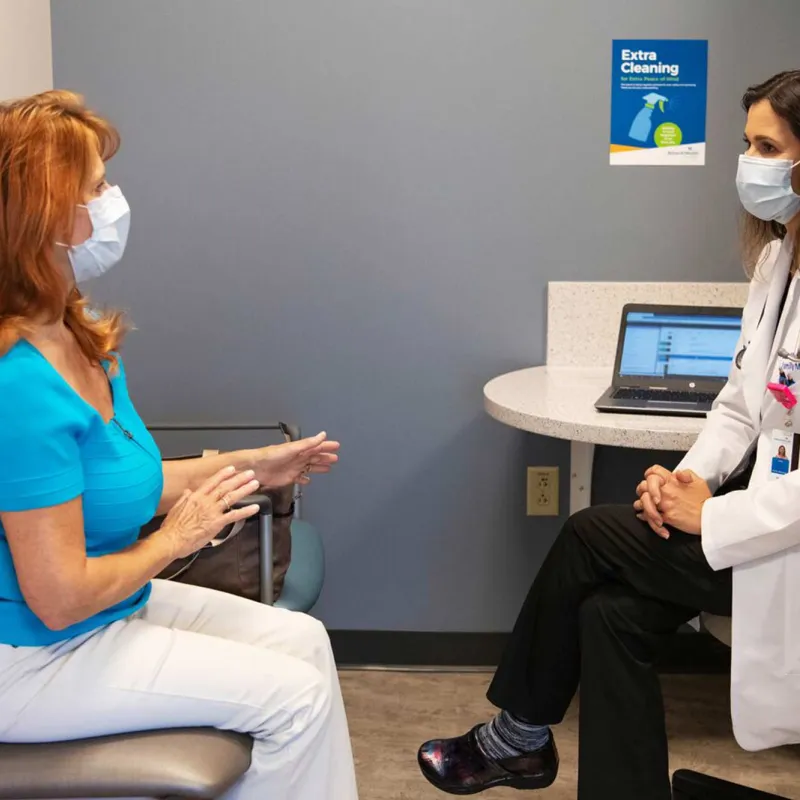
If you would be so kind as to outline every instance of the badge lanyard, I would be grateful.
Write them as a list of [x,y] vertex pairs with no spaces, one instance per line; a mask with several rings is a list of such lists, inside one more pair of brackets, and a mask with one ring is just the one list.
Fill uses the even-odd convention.
[[[784,370],[785,363],[779,366],[779,382],[768,382],[767,388],[774,398],[778,402],[785,408],[787,413],[784,427],[792,427],[792,416],[794,409],[798,402],[797,397],[791,387],[797,384],[791,376],[791,370]],[[777,355],[785,362],[800,367],[800,336],[798,336],[795,351],[791,352],[785,348],[779,348]]]
[[[791,375],[779,367],[779,382],[768,382],[767,388],[774,398],[778,402],[786,409],[786,418],[784,422],[784,427],[789,428],[793,427],[792,415],[798,400],[791,388],[795,383]],[[783,347],[779,348],[777,352],[778,357],[789,363],[796,365],[800,368],[800,335],[798,335],[793,353]],[[782,315],[793,276],[790,274],[781,303],[778,326]]]
[[[798,401],[796,396],[791,387],[795,385],[795,381],[791,376],[791,371],[782,369],[782,364],[779,368],[779,379],[777,383],[772,382],[768,383],[767,388],[773,396],[787,411],[787,417],[784,423],[785,428],[792,427],[791,416]],[[778,349],[777,354],[783,361],[800,368],[800,333],[797,338],[795,348],[793,352],[783,347]]]
[[778,356],[783,359],[797,365],[800,365],[800,335],[799,333],[796,342],[796,346],[794,352],[790,352],[785,348],[779,348],[777,352]]

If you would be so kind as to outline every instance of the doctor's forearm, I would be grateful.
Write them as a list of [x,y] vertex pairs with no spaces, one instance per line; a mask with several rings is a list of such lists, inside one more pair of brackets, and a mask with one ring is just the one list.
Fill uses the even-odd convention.
[[736,491],[706,500],[702,512],[701,534],[705,556],[712,568],[717,570],[740,565],[768,557],[800,545],[800,505],[795,501],[800,494],[800,473],[794,472],[779,480],[754,488]]

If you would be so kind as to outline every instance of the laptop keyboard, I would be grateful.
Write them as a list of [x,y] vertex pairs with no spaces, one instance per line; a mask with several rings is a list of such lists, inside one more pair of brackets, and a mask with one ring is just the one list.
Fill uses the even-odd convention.
[[698,403],[712,403],[716,397],[715,393],[661,390],[638,389],[628,388],[618,388],[613,395],[613,399],[620,400],[654,401],[665,402]]

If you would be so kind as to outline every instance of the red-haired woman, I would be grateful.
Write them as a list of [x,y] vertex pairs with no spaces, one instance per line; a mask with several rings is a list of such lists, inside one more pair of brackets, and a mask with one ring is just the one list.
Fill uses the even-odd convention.
[[[119,148],[119,135],[109,123],[86,109],[79,97],[65,92],[51,92],[0,105],[0,741],[12,742],[54,741],[129,731],[187,726],[210,726],[249,733],[255,739],[251,769],[228,796],[248,800],[355,800],[357,796],[347,725],[335,667],[325,629],[314,619],[197,587],[150,580],[174,559],[197,551],[227,524],[252,515],[258,508],[231,509],[256,487],[308,483],[310,473],[326,472],[337,458],[338,444],[321,435],[293,444],[230,453],[207,459],[165,463],[129,399],[119,347],[126,329],[121,314],[91,311],[77,284],[105,272],[122,258],[131,214],[120,188],[108,185],[104,164]],[[138,530],[157,513],[168,513],[160,531],[138,542]]]

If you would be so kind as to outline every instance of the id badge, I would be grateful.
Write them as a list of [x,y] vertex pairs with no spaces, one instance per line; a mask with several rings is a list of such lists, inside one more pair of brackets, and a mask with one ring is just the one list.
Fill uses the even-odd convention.
[[790,430],[782,429],[773,429],[771,443],[771,455],[769,480],[775,480],[786,475],[791,471],[797,470],[800,457],[800,435],[794,433]]

